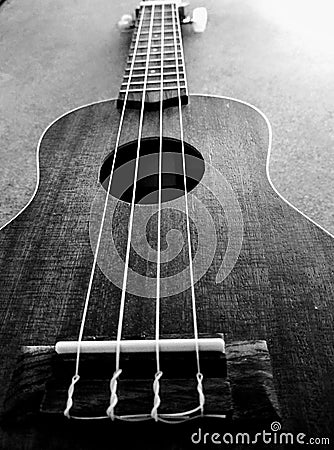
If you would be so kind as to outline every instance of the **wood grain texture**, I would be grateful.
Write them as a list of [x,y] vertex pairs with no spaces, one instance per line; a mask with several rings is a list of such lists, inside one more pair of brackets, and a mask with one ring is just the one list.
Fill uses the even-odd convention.
[[[208,195],[207,207],[214,217],[218,241],[213,264],[195,286],[198,309],[199,333],[225,333],[226,340],[266,339],[269,347],[285,431],[304,431],[309,436],[329,436],[333,430],[334,380],[333,322],[334,274],[334,244],[332,238],[285,203],[272,189],[266,177],[266,162],[268,143],[268,129],[263,117],[250,107],[228,99],[191,96],[190,104],[183,108],[185,140],[200,151],[207,162],[211,161],[232,187],[242,210],[244,233],[241,253],[233,270],[221,284],[215,284],[215,277],[227,245],[227,218],[224,210],[213,196]],[[120,115],[114,100],[84,107],[61,118],[47,130],[40,147],[40,186],[32,202],[15,220],[0,231],[0,286],[1,395],[3,400],[14,366],[19,345],[54,345],[57,340],[77,337],[93,256],[89,240],[89,219],[92,205],[101,190],[98,180],[99,170],[104,160],[113,149]],[[94,439],[87,431],[99,429],[99,425],[87,426],[85,431],[75,431],[78,425],[66,424],[61,428],[24,426],[1,431],[1,446],[6,449],[71,448],[111,448],[101,441],[104,432]],[[117,325],[120,291],[97,269],[94,281],[86,331],[87,335],[114,337]],[[177,333],[181,335],[191,332],[190,294],[189,290],[161,301],[162,334]],[[153,335],[154,330],[154,302],[128,294],[125,315],[124,337]],[[122,143],[136,139],[139,111],[127,111],[121,139]],[[120,204],[115,217],[115,240],[121,244],[126,236],[128,205]],[[164,136],[179,138],[178,118],[173,108],[164,111]],[[157,136],[159,132],[158,115],[154,112],[146,112],[143,137]],[[189,435],[181,435],[179,440],[167,430],[165,443],[159,448],[185,448]],[[164,230],[175,228],[185,231],[181,214],[165,213]],[[134,268],[154,276],[154,269],[141,258],[134,258]],[[144,433],[136,442],[144,442],[147,449],[156,445]],[[184,263],[181,256],[174,265],[173,270],[180,268]],[[154,237],[154,219],[149,229],[150,239]]]

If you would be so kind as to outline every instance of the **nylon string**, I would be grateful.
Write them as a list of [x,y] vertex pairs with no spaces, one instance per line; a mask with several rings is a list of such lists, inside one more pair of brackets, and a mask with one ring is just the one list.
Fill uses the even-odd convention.
[[[203,391],[203,384],[202,386],[203,376],[200,367],[198,332],[197,318],[195,294],[192,255],[191,243],[190,226],[186,178],[186,166],[184,140],[181,94],[179,69],[178,60],[178,56],[176,35],[175,12],[178,13],[175,9],[175,4],[172,4],[173,35],[174,37],[174,46],[176,65],[177,86],[178,94],[179,124],[180,122],[180,135],[182,155],[183,177],[185,201],[186,223],[187,230],[188,248],[189,267],[191,287],[192,309],[193,323],[195,343],[195,347],[197,370],[196,379],[197,377],[197,389],[199,397],[199,408],[203,415],[205,399]],[[179,35],[180,37],[181,35],[179,20],[176,20],[177,24]],[[183,54],[182,39],[180,38],[181,55],[183,59]]]
[[161,26],[161,57],[160,80],[160,107],[159,114],[160,118],[159,129],[159,157],[158,180],[158,229],[157,252],[157,273],[156,296],[156,330],[155,334],[156,348],[156,371],[155,378],[153,383],[154,401],[153,407],[151,413],[152,418],[156,421],[158,421],[158,409],[161,402],[159,394],[160,388],[159,381],[163,374],[160,369],[159,339],[160,337],[160,299],[161,251],[161,214],[162,192],[162,148],[163,126],[163,102],[164,80],[164,19],[165,9],[162,3],[161,10],[162,19]]
[[[121,372],[120,365],[120,351],[124,312],[127,282],[129,263],[131,245],[134,211],[138,173],[140,149],[144,114],[145,98],[150,55],[150,51],[152,38],[154,11],[155,6],[152,4],[148,42],[148,48],[146,56],[146,60],[144,82],[142,97],[138,134],[138,138],[136,159],[131,206],[128,231],[128,235],[126,252],[125,265],[123,280],[119,317],[117,333],[116,352],[116,366],[114,374],[110,381],[110,404],[106,412],[113,421],[115,417],[114,410],[118,401],[117,392],[117,381]],[[143,17],[145,14],[145,6],[143,6]]]
[[[181,143],[186,216],[187,222],[187,231],[192,304],[193,321],[197,367],[197,389],[199,397],[199,406],[191,410],[179,413],[158,415],[157,411],[160,404],[159,389],[159,381],[162,375],[160,368],[159,342],[160,330],[160,294],[161,228],[162,176],[162,137],[163,129],[162,125],[163,105],[163,70],[164,34],[161,32],[161,52],[162,56],[160,92],[160,121],[159,144],[159,154],[158,229],[157,289],[156,294],[156,355],[157,369],[153,383],[154,399],[154,405],[150,415],[146,414],[138,415],[115,416],[114,410],[118,401],[117,392],[117,381],[121,372],[120,361],[121,341],[130,253],[138,172],[140,148],[144,113],[145,99],[153,25],[154,11],[155,5],[151,5],[151,16],[145,72],[143,93],[141,107],[136,160],[128,233],[126,256],[117,333],[116,352],[116,365],[114,374],[110,381],[110,403],[106,412],[108,416],[90,417],[78,417],[70,416],[69,412],[73,404],[72,398],[75,384],[80,379],[79,372],[80,346],[82,339],[92,285],[107,207],[108,198],[111,190],[111,186],[115,163],[128,96],[143,20],[145,13],[145,5],[143,7],[137,32],[136,41],[131,64],[115,147],[115,151],[102,218],[85,304],[79,333],[75,373],[68,391],[68,398],[64,415],[69,418],[84,419],[104,419],[108,417],[112,419],[119,418],[123,420],[137,421],[146,420],[151,417],[159,421],[176,423],[182,420],[192,419],[191,414],[199,410],[203,413],[205,399],[202,386],[203,376],[200,370],[199,345],[192,259],[191,241],[186,179],[186,166],[184,144],[180,80],[176,34],[175,13],[175,4],[171,3],[172,15],[177,82],[180,129],[180,137]],[[183,46],[180,38],[181,55],[183,61]],[[162,5],[162,17],[164,22],[164,5]],[[178,32],[181,33],[179,21],[177,21]]]
[[108,201],[111,189],[112,181],[117,153],[124,119],[126,107],[134,66],[136,56],[139,43],[140,31],[142,27],[144,12],[143,10],[138,27],[136,40],[132,58],[122,110],[116,139],[115,148],[111,171],[106,196],[98,237],[97,243],[94,255],[93,263],[91,271],[89,283],[85,300],[81,323],[78,338],[78,344],[76,358],[75,374],[72,378],[72,380],[68,390],[68,397],[66,407],[63,414],[68,418],[70,418],[70,410],[73,404],[74,385],[80,380],[79,372],[80,354],[81,346],[87,314],[93,281],[102,234],[104,224],[106,215]]

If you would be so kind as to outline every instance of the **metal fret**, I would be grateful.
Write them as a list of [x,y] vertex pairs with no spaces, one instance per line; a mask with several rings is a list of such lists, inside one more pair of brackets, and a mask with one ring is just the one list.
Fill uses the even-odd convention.
[[[135,57],[142,56],[147,56],[147,53],[137,53],[135,56]],[[175,52],[173,51],[168,51],[163,53],[165,55],[169,54],[173,54],[174,56]],[[160,56],[161,54],[161,50],[159,53],[151,55],[152,56]],[[128,57],[129,56],[130,57],[134,56],[134,53],[129,53]],[[181,51],[179,50],[177,50],[177,53],[181,53]]]
[[[167,28],[166,27],[165,32],[171,32],[171,33],[173,32],[173,28],[169,29]],[[145,31],[145,27],[142,27],[142,30],[144,30],[139,33],[142,33],[140,34],[145,33],[146,29]],[[154,30],[154,26],[153,25],[152,34],[154,34],[157,32]],[[149,32],[150,28],[148,27],[146,27],[149,34]],[[160,32],[159,32],[160,34],[162,33]],[[160,31],[160,26],[159,29]],[[156,27],[158,27],[157,25]]]
[[[154,78],[161,77],[161,73],[155,74],[149,74],[148,72],[148,78],[150,77]],[[164,75],[167,76],[172,76],[177,75],[177,72],[164,72]],[[132,74],[131,78],[135,78],[144,77],[144,74]],[[184,76],[184,74],[180,72],[179,73],[181,81]],[[129,75],[125,74],[123,78],[129,78]]]
[[[157,18],[155,13],[154,21],[157,22],[162,22],[162,16]],[[173,20],[173,15],[171,15],[171,16],[167,18],[165,16],[164,20],[165,24],[168,20]],[[149,22],[149,19],[143,19],[143,24],[146,20],[146,22]],[[175,14],[174,17],[175,18],[176,18]],[[161,25],[160,23],[158,24]],[[153,25],[156,26],[158,25]]]
[[[148,54],[146,58],[151,60],[149,61],[156,62],[161,62],[161,58],[152,59],[153,56],[162,56],[159,54]],[[141,64],[146,61],[144,60],[136,60],[136,58],[134,58],[134,64]],[[175,58],[164,58],[164,61],[168,60],[177,62]],[[131,64],[132,62],[132,60],[128,60],[126,64]],[[182,61],[182,56],[180,56],[176,59]]]
[[[161,28],[161,26],[162,20],[158,22],[154,27]],[[170,27],[172,27],[172,21],[169,22],[171,23],[166,23],[166,21],[164,21],[165,25],[165,26]],[[144,28],[148,28],[149,30],[149,26],[148,26],[144,24],[143,23]],[[165,29],[167,31],[168,31],[166,27]],[[143,22],[145,22],[144,20]]]
[[[139,81],[135,82],[131,81],[130,83],[131,87],[133,85],[144,85],[144,81]],[[159,80],[154,80],[150,81],[147,81],[147,84],[161,84],[161,81]],[[163,80],[163,83],[177,83],[178,80],[176,79],[172,79],[174,80]],[[123,82],[122,85],[127,85],[127,82]]]
[[[160,25],[161,25],[162,19],[162,17],[155,17],[154,22],[155,20],[155,22],[154,26],[156,27]],[[168,25],[172,25],[169,23],[173,20],[173,16],[172,15],[167,18],[165,18],[164,22]],[[143,23],[145,22],[149,22],[149,19],[143,19]]]
[[[161,54],[156,54],[151,54],[146,56],[148,57],[140,57],[140,58],[136,56],[134,58],[134,63],[136,64],[140,63],[140,64],[144,63],[147,59],[154,63],[158,62],[161,63],[162,61]],[[178,55],[177,59],[172,55],[170,56],[164,55],[163,61],[178,61],[178,66],[182,65],[182,55]],[[128,60],[126,64],[131,64],[132,60],[133,59],[129,60]]]
[[[166,10],[166,7],[165,10],[164,14],[167,15],[173,15],[173,14],[175,15],[172,9],[170,10]],[[160,17],[162,16],[161,11],[157,11],[157,8],[155,11],[155,16],[158,15],[156,16]]]
[[[164,39],[165,43],[167,41],[173,41],[173,38],[172,37],[168,38],[165,35]],[[161,38],[152,38],[151,41],[156,41],[161,42]],[[148,42],[147,39],[139,39],[139,42]]]
[[[174,49],[174,44],[167,44],[163,47],[173,47]],[[147,46],[139,46],[136,48],[141,49],[147,49]],[[151,46],[151,49],[155,48],[159,49],[160,47],[155,46]],[[131,46],[130,45],[130,50],[132,50],[135,48]],[[177,47],[177,51],[180,51],[182,50],[179,50]],[[181,44],[177,44],[178,47]]]
[[[147,88],[146,87],[145,92],[150,92],[159,91],[161,90],[159,86],[158,88]],[[139,93],[143,93],[143,89],[129,89],[128,91],[129,93],[134,92]],[[178,90],[178,89],[177,85],[176,87],[164,87],[163,90],[165,91],[174,90]],[[120,89],[119,93],[125,93],[126,91],[126,89]],[[180,85],[180,89],[186,89],[186,88],[185,84],[184,86]]]
[[[165,68],[163,69],[175,68],[176,70],[176,66],[174,65],[167,65],[163,67]],[[134,70],[145,70],[146,68],[144,65],[143,67],[138,67],[132,69]],[[161,66],[152,66],[154,67],[149,67],[148,70],[155,70],[159,68]],[[130,71],[130,68],[125,68],[126,71]]]
[[[169,34],[174,34],[173,31],[174,30],[166,30],[165,29],[164,34],[168,33]],[[149,34],[149,32],[143,31],[142,32],[141,30],[140,35],[144,35]],[[156,31],[152,34],[157,35],[161,35],[162,33],[158,31]],[[135,35],[136,31],[135,29],[133,37],[136,38],[137,34],[136,33]]]
[[[150,62],[155,63],[160,63],[161,65],[161,59],[152,59],[150,56],[149,58]],[[164,58],[164,62],[167,61],[172,61],[176,63],[176,59],[174,58]],[[141,64],[146,61],[143,60],[134,60],[133,63],[136,64]],[[182,61],[182,57],[178,57],[177,61],[179,65],[179,61]],[[126,63],[128,64],[132,64],[132,62],[130,61]],[[150,55],[153,56],[155,55]]]

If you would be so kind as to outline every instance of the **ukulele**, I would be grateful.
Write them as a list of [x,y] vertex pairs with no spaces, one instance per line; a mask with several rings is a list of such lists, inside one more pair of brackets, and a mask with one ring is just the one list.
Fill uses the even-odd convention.
[[334,238],[287,202],[273,187],[268,172],[271,143],[271,127],[265,115],[249,103],[226,97],[189,94],[180,26],[192,21],[196,32],[205,30],[206,13],[203,7],[195,11],[192,20],[185,16],[184,4],[176,0],[141,0],[134,19],[124,16],[119,27],[134,29],[118,98],[86,105],[62,115],[45,130],[38,147],[40,173],[38,189],[29,204],[0,231],[1,379],[1,449],[87,449],[136,446],[147,448],[184,448],[217,443],[218,435],[235,431],[305,433],[306,437],[330,437],[333,429],[333,386]]

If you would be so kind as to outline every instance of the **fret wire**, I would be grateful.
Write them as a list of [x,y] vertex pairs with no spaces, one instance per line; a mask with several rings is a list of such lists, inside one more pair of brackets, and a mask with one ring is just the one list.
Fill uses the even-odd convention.
[[[172,41],[173,43],[173,38],[171,37],[169,38],[165,38],[165,41]],[[146,43],[148,42],[147,39],[139,39],[139,42],[146,42]],[[160,41],[160,39],[158,38],[154,39],[151,40],[153,41]]]
[[[176,66],[172,66],[173,65],[169,66],[165,66],[164,69],[176,69]],[[149,67],[149,70],[157,70],[158,66],[154,66],[156,67]],[[132,70],[145,70],[145,68],[139,67],[135,68]],[[126,68],[125,70],[131,70],[127,68]]]
[[[162,19],[161,18],[157,18],[156,22],[158,23],[153,26],[157,27],[160,26],[162,22]],[[168,17],[167,24],[165,25],[169,26],[172,26],[172,22],[173,18],[171,16],[169,19]],[[145,23],[145,18],[144,21]]]
[[[157,39],[162,34],[160,31],[156,30],[154,30],[154,32],[152,36],[153,39]],[[174,37],[174,33],[172,29],[166,28],[164,32],[164,35],[173,35]],[[149,34],[149,32],[145,30],[141,30],[139,34],[141,36],[145,36]],[[134,30],[132,36],[132,38],[136,38],[138,34],[138,30]],[[175,37],[180,38],[180,34]]]
[[[150,62],[154,63],[158,63],[162,60],[158,58],[157,59],[153,59],[149,58]],[[146,61],[144,60],[134,60],[134,64],[141,64]],[[176,60],[175,58],[164,58],[164,61],[172,61],[176,63]],[[177,60],[178,61],[182,61],[182,57],[179,57]],[[131,62],[130,61],[125,64],[131,64]],[[178,63],[180,62],[177,63],[180,65],[182,65]]]
[[[165,14],[163,15],[173,16],[173,14],[175,18],[176,16],[176,14],[172,11],[165,11]],[[155,12],[154,18],[157,14],[157,17],[162,17],[162,13],[161,15],[159,11],[157,12]]]
[[[156,73],[160,73],[160,65],[156,65],[158,66],[150,66],[149,68],[151,76],[152,75],[156,76]],[[176,71],[176,66],[174,65],[165,65],[164,67],[164,71],[167,70],[172,70]],[[139,67],[132,69],[138,73],[140,71],[141,73],[144,69],[140,67]],[[125,70],[128,71],[129,71],[127,67]],[[167,72],[166,73],[167,75]]]
[[[175,69],[176,71],[176,65],[172,64],[167,64],[164,66],[164,70],[167,69]],[[158,65],[154,66],[150,66],[149,69],[150,70],[158,71],[160,66]],[[134,70],[138,71],[139,70],[144,70],[144,68],[142,67],[134,67],[133,71]],[[126,66],[125,70],[128,71],[131,69],[127,67]],[[156,72],[152,72],[150,73],[154,73]]]
[[[176,66],[174,65],[166,65],[168,66],[164,66],[164,69],[172,68],[176,68]],[[159,66],[155,66],[153,67],[149,67],[149,70],[156,70],[160,67]],[[145,70],[145,67],[136,67],[138,68],[134,68],[133,70]],[[126,71],[128,71],[131,69],[129,68],[125,68]]]
[[[165,32],[169,32],[171,33],[173,32],[172,29],[167,28],[166,27]],[[157,32],[156,30],[153,30],[153,34],[160,34],[161,36],[161,32]],[[144,26],[144,30],[139,33],[142,34],[146,32],[147,30],[145,28]],[[149,27],[146,28],[149,30]],[[149,33],[148,31],[147,33]]]
[[[167,31],[172,32],[172,25],[171,23],[167,23],[164,31],[165,32]],[[161,21],[155,25],[155,27],[160,28]],[[145,26],[147,25],[143,25],[143,32],[147,31],[146,30],[146,28],[150,28]],[[157,33],[155,32],[159,30],[153,30],[153,33]],[[161,31],[159,31],[159,32],[161,36]]]
[[[172,31],[168,30],[166,30],[164,34],[166,40],[173,40],[174,42],[174,35]],[[154,41],[158,41],[160,46],[161,44],[161,33],[159,32],[155,32],[151,40]],[[147,40],[148,37],[146,33],[144,31],[143,33],[141,32],[139,36],[139,41],[141,41],[143,39]],[[136,41],[137,37],[137,33],[134,33],[132,36],[132,42],[130,43],[134,43]],[[181,37],[177,36],[177,40],[180,40],[180,38]]]
[[[169,46],[173,43],[174,46],[174,41],[172,37],[168,37],[170,38],[165,38],[166,41],[168,41],[168,44]],[[145,37],[144,39],[139,39],[139,43],[148,43],[148,41]],[[158,42],[161,40],[158,38],[151,40],[154,41]],[[134,41],[133,43],[132,41],[130,45],[134,45]],[[180,44],[178,41],[177,45],[179,46]],[[157,45],[158,47],[160,46],[154,43],[154,45]]]
[[[150,33],[146,31],[142,31],[141,30],[140,35],[145,35]],[[173,34],[173,31],[169,30],[165,30],[164,34],[168,33],[169,34]],[[155,30],[154,35],[161,35],[161,32],[156,31]],[[133,37],[136,37],[136,34],[133,34]],[[137,33],[135,29],[133,33]]]
[[[139,42],[142,43],[146,44],[148,43],[146,39],[139,39]],[[170,42],[167,45],[166,43],[167,47],[174,47],[174,43]],[[155,44],[154,43],[153,47],[160,48],[160,46]],[[165,40],[167,41],[172,41],[172,38],[168,39]],[[179,41],[177,44],[178,48],[180,45]],[[133,47],[133,44],[130,44],[131,47]],[[143,48],[143,46],[142,46],[138,48]],[[146,47],[148,46],[144,47],[144,48],[148,48]]]
[[[164,55],[169,54],[175,54],[175,51],[168,51],[163,53]],[[147,53],[138,53],[137,52],[136,57],[139,56],[147,56]],[[161,51],[155,55],[153,56],[157,56],[161,55]],[[131,57],[135,54],[131,53],[128,53],[130,54],[127,56]],[[179,50],[177,50],[177,53],[181,53],[181,51]]]
[[[137,48],[143,49],[147,49],[147,46],[138,46]],[[174,44],[166,44],[166,47],[173,47],[174,49]],[[160,47],[154,46],[152,47],[151,45],[151,49],[156,48],[158,49]],[[130,46],[130,50],[133,50],[133,48],[134,47]],[[181,51],[179,50],[177,49],[177,51]]]
[[[146,36],[140,36],[139,38],[139,42],[148,42]],[[166,41],[170,41],[174,42],[174,40],[173,36],[169,36],[165,35],[165,39]],[[160,38],[158,36],[157,38],[153,38],[152,41],[159,42],[160,42]],[[134,37],[131,42],[131,44],[132,46],[135,42],[136,41],[136,37]],[[178,46],[180,41],[180,40],[178,37],[177,40]]]
[[[149,88],[144,91],[147,92],[151,92],[156,91],[154,92],[160,91],[160,87],[158,88]],[[143,94],[143,89],[129,89],[128,91],[129,93],[134,92],[140,93],[141,91]],[[166,91],[174,90],[178,90],[178,87],[164,87],[163,90]],[[126,89],[122,89],[118,92],[123,93],[127,92],[126,91]],[[184,86],[180,85],[180,89],[186,89],[186,88],[185,84]]]
[[[140,46],[137,48],[143,49],[147,49],[147,46]],[[128,49],[132,51],[134,49],[132,48]],[[177,52],[180,52],[179,48],[178,50],[177,48]],[[158,47],[157,50],[159,50]],[[155,52],[154,53],[155,55]]]
[[[161,57],[161,54],[158,52],[153,52],[155,53],[150,53],[150,54],[147,59],[149,59],[153,57]],[[146,59],[142,60],[144,59],[139,59],[140,60],[134,62],[138,62],[141,63]],[[182,60],[182,55],[178,56],[177,58]],[[131,62],[130,58],[126,63],[127,64],[131,63]],[[174,57],[173,59],[175,59]]]
[[[155,40],[159,38],[153,36],[161,36],[161,32],[156,31],[152,37],[151,38]],[[167,30],[165,30],[164,35],[169,34],[174,34],[173,31]],[[138,34],[136,30],[134,30],[132,37],[132,38],[136,38],[137,34]],[[140,32],[140,35],[144,35],[149,34],[146,32]],[[179,37],[180,36],[176,37],[179,38]]]
[[[174,44],[166,44],[168,48],[169,47],[174,47]],[[152,48],[157,47],[155,48],[160,48],[159,45],[153,45]],[[143,46],[139,46],[138,48],[147,48],[147,46],[141,45]],[[175,45],[178,47],[180,47],[180,43],[179,42]],[[133,49],[134,45],[132,43],[130,46],[130,50],[132,46]],[[147,43],[147,41],[140,41],[143,42]]]
[[[168,57],[164,55],[164,61],[173,62],[174,62],[180,66],[182,65],[182,57],[180,56],[176,59],[172,56],[168,56]],[[161,55],[152,55],[148,58],[149,60],[149,62],[154,64],[163,62],[162,61],[162,59]],[[135,60],[135,63],[140,64],[141,64],[147,59],[142,58],[140,59]],[[129,63],[130,62],[125,63],[128,65]]]
[[[161,21],[162,23],[162,16],[158,17],[154,17],[155,22],[156,21]],[[167,17],[167,20],[171,20],[169,19],[173,20],[173,15],[169,15],[171,16]],[[147,21],[148,23],[149,21],[149,19],[143,19],[143,22]],[[174,15],[174,18],[176,18],[176,15]],[[159,25],[161,25],[160,23]],[[172,27],[172,24],[171,25]]]
[[[136,82],[131,81],[130,83],[130,87],[132,85],[143,85],[144,83],[144,81],[140,81]],[[147,84],[158,84],[162,82],[158,80],[153,80],[151,81],[147,81]],[[169,80],[165,80],[164,78],[163,83],[172,83],[177,82],[177,79]],[[127,85],[127,82],[123,82],[122,85]]]
[[[176,61],[179,65],[179,61],[182,61],[182,57],[181,56],[177,58],[177,60],[174,58],[170,57],[168,58],[164,58],[164,61],[171,61],[176,63]],[[161,62],[161,56],[159,59],[159,57],[157,58],[150,58],[150,62],[156,63],[157,62]],[[156,55],[158,56],[160,56],[161,55]],[[155,55],[151,55],[154,56],[155,56]],[[140,62],[139,60],[138,62]]]
[[[172,11],[168,11],[166,12],[165,12],[164,16],[168,15],[169,16],[175,17],[178,15],[176,14]],[[158,12],[155,12],[154,17],[161,18],[162,16],[163,15]]]
[[166,11],[165,14],[163,15],[159,12],[155,12],[154,17],[155,18],[161,19],[164,15],[165,18],[166,15],[167,18],[175,16],[174,17],[176,18],[177,17],[177,13],[176,13],[172,11]]
[[[168,11],[165,9],[164,15],[172,15],[176,16],[177,12],[176,14],[175,11],[170,10]],[[161,11],[157,11],[157,9],[154,14],[154,16],[155,18],[155,15],[160,16],[162,16]]]
[[[164,75],[169,76],[175,75],[178,73],[174,72],[164,72]],[[144,74],[133,74],[132,77],[135,78],[144,77]],[[160,76],[159,72],[158,74],[148,74],[148,77],[152,77],[152,78],[156,77],[160,77]],[[129,75],[124,75],[123,79],[124,78],[129,78]],[[182,77],[185,75],[179,72]]]
[[[160,51],[155,51],[149,55],[149,58],[155,57],[156,58],[160,58],[160,60],[162,55]],[[143,60],[144,55],[136,55],[135,54],[135,58],[137,58],[137,56],[140,56],[142,58],[138,58],[139,63],[140,62],[144,61]],[[169,54],[165,53],[164,52],[164,56],[168,57],[169,58],[172,56],[168,56],[176,53],[170,52]],[[178,59],[182,59],[182,56],[179,51],[178,53],[179,53],[177,57]],[[128,62],[130,61],[129,59]],[[144,59],[146,59],[145,57]]]
[[[157,23],[157,24],[153,26],[159,27],[157,26],[160,26],[162,22],[161,18],[160,21],[158,18]],[[170,23],[165,24],[170,27],[173,25]],[[144,27],[146,26],[145,24]]]

